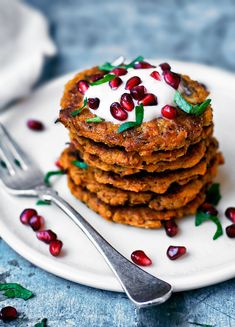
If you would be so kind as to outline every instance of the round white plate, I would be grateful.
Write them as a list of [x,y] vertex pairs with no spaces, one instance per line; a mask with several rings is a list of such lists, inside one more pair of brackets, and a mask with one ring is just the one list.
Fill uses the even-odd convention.
[[[214,242],[212,238],[215,230],[215,225],[209,221],[196,228],[194,224],[194,216],[183,219],[179,222],[180,234],[173,238],[168,238],[163,230],[146,230],[108,222],[93,212],[73,197],[68,190],[65,175],[55,181],[55,187],[63,197],[77,209],[115,248],[128,258],[133,250],[142,249],[152,258],[153,265],[145,270],[167,281],[173,285],[175,291],[181,291],[201,287],[220,282],[235,276],[235,261],[234,240],[230,239],[224,235]],[[34,264],[54,274],[85,285],[113,291],[122,291],[121,287],[101,256],[86,237],[66,216],[53,206],[35,206],[35,199],[21,198],[15,198],[6,194],[3,189],[0,189],[0,233],[2,238],[17,252]],[[62,94],[64,84],[72,76],[70,75],[58,79],[41,88],[26,101],[21,103],[2,115],[0,119],[16,139],[24,148],[38,163],[45,172],[55,169],[54,163],[68,140],[68,133],[62,125],[54,123],[59,111],[59,101]],[[234,87],[235,83],[235,76],[221,70],[197,64],[169,61],[175,71],[185,73],[207,85],[211,91],[213,102],[215,121],[215,134],[220,142],[220,147],[225,156],[226,164],[219,169],[219,175],[217,179],[221,184],[223,197],[219,206],[222,224],[224,228],[231,223],[222,215],[226,207],[235,205],[235,172],[234,129],[235,113],[234,109],[235,97]],[[45,217],[46,227],[55,231],[64,244],[64,255],[55,259],[49,254],[47,245],[37,240],[34,232],[19,222],[19,214],[25,207],[36,207],[39,213]],[[187,247],[188,254],[176,261],[170,261],[165,254],[169,245],[183,245]],[[37,133],[30,130],[25,126],[28,118],[38,118],[46,124],[46,131]]]

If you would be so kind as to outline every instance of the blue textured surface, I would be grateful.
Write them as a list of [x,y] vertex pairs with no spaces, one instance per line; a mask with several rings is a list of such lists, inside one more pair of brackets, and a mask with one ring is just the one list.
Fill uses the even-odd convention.
[[[132,58],[140,54],[146,57],[161,57],[195,61],[218,66],[235,71],[235,1],[229,0],[200,0],[196,1],[180,0],[155,0],[121,0],[117,1],[105,0],[28,0],[29,3],[42,10],[48,18],[51,24],[51,32],[59,51],[58,56],[46,64],[41,83],[47,80],[80,67],[90,66],[107,60],[111,60],[121,54]],[[16,306],[20,313],[19,319],[6,325],[18,327],[31,327],[43,317],[48,317],[48,327],[68,327],[72,326],[81,327],[117,326],[122,327],[181,327],[194,326],[189,323],[194,322],[222,327],[235,326],[235,280],[198,290],[176,294],[166,303],[158,307],[139,311],[128,301],[124,294],[113,293],[94,289],[69,282],[51,275],[34,266],[19,256],[0,239],[0,282],[18,282],[32,290],[35,294],[34,298],[26,302],[22,300],[4,300],[0,298],[0,307],[7,304],[12,304]]]

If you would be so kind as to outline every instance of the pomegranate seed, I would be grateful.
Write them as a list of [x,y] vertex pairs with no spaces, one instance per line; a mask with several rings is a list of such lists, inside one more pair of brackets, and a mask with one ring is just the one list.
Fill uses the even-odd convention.
[[227,236],[231,238],[235,238],[235,224],[233,224],[227,227],[226,228],[226,232]]
[[162,116],[169,119],[174,119],[176,117],[177,113],[177,111],[175,107],[169,105],[165,105],[161,110]]
[[116,90],[123,82],[121,78],[117,76],[118,77],[116,77],[112,80],[109,82],[109,87],[110,85],[111,89]]
[[58,256],[60,254],[63,244],[60,240],[52,240],[50,243],[49,249],[50,253],[54,256]]
[[147,62],[143,61],[141,62],[136,62],[134,65],[134,69],[144,69],[153,68],[157,66],[154,66]]
[[138,101],[138,104],[142,104],[141,103],[145,106],[148,106],[157,105],[158,101],[157,103],[157,98],[154,94],[150,93],[149,93],[145,95],[144,98]]
[[29,224],[29,220],[34,216],[37,215],[37,211],[35,209],[27,208],[29,209],[24,209],[22,213],[20,215],[20,219],[21,223],[27,225]]
[[10,306],[5,306],[7,307],[2,308],[0,312],[0,319],[2,319],[4,321],[10,321],[16,319],[18,314],[16,309],[14,307]]
[[110,72],[118,76],[122,76],[127,74],[128,70],[127,72],[127,69],[123,68],[115,68]]
[[99,98],[88,98],[88,106],[92,109],[94,110],[98,109],[100,102]]
[[44,130],[44,126],[43,123],[37,120],[35,120],[31,119],[27,121],[27,125],[29,129],[36,131],[40,131]]
[[179,84],[181,79],[180,76],[180,75],[170,71],[164,71],[163,74],[165,80],[167,84],[174,88],[174,89],[178,89]]
[[85,80],[81,80],[77,82],[77,88],[80,93],[85,94],[85,93],[88,89],[89,87],[89,83]]
[[29,224],[32,228],[34,231],[38,231],[41,227],[42,226],[44,221],[43,217],[38,215],[36,215],[32,216],[29,220]]
[[120,103],[123,108],[128,111],[132,111],[134,108],[134,103],[130,94],[126,93],[124,93],[121,97]]
[[150,266],[152,263],[151,259],[144,253],[145,252],[141,250],[137,250],[135,251],[131,254],[131,258],[134,263],[141,266]]
[[160,81],[161,79],[159,72],[155,71],[154,71],[149,75],[152,77],[156,80]]
[[91,75],[90,77],[90,81],[93,82],[94,82],[103,78],[104,74],[99,73],[97,74]]
[[60,162],[59,159],[55,161],[55,166],[62,170],[63,170],[63,167]]
[[52,241],[57,239],[57,236],[53,231],[49,230],[41,230],[43,231],[38,231],[36,234],[36,235],[39,240],[44,242],[48,244]]
[[209,203],[206,202],[202,204],[199,209],[208,214],[217,216],[218,215],[218,211],[214,206]]
[[130,91],[132,97],[136,100],[142,100],[144,97],[146,92],[146,88],[142,85],[138,85],[138,86],[133,87]]
[[170,220],[166,221],[164,225],[166,233],[168,236],[173,237],[178,233],[178,226],[175,221],[176,220]]
[[118,120],[123,121],[127,119],[128,115],[126,111],[124,110],[118,102],[113,102],[115,103],[112,103],[110,107],[110,111],[113,117]]
[[162,71],[170,71],[171,70],[171,66],[167,63],[163,63],[159,65],[161,67]]
[[167,250],[167,255],[170,260],[174,260],[177,259],[186,253],[186,248],[183,246],[169,246],[169,248]]
[[140,84],[141,83],[141,79],[137,76],[134,76],[130,78],[126,83],[125,89],[127,90],[131,90],[134,87]]
[[231,207],[227,208],[225,212],[225,216],[230,219],[234,224],[235,222],[235,207]]

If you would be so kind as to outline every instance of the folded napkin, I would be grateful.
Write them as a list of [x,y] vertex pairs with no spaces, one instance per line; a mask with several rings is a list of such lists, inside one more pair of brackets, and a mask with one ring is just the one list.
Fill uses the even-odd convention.
[[42,70],[42,67],[45,56],[53,56],[56,52],[55,46],[48,33],[48,24],[46,19],[41,13],[25,4],[19,0],[0,0],[0,109],[11,101],[21,97],[27,95],[32,87],[39,77]]

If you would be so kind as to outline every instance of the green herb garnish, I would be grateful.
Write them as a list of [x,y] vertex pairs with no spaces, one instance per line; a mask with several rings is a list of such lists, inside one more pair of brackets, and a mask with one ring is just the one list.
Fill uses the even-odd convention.
[[216,183],[212,184],[206,193],[206,202],[208,202],[214,205],[217,205],[219,202],[221,198],[220,188],[220,184],[219,183]]
[[84,169],[87,169],[88,167],[88,166],[84,161],[74,160],[73,162],[72,160],[72,164],[77,167]]
[[0,291],[3,291],[3,295],[9,298],[20,298],[26,300],[30,299],[33,295],[33,293],[20,285],[21,284],[13,283],[2,283],[4,284],[0,284]]
[[140,62],[144,60],[145,59],[141,56],[139,56],[136,58],[128,64],[126,65],[121,65],[115,66],[108,62],[107,62],[104,64],[100,66],[99,67],[100,70],[109,71],[111,71],[116,68],[123,68],[127,69],[129,68],[133,68],[136,62]]
[[48,318],[45,318],[41,320],[42,321],[34,325],[34,327],[46,327],[47,319]]
[[96,81],[90,83],[91,86],[94,86],[102,84],[110,81],[114,79],[115,77],[116,79],[116,75],[112,74],[108,74],[103,77],[103,78]]
[[49,200],[38,200],[36,203],[36,205],[51,205],[51,201]]
[[126,65],[125,66],[126,69],[131,68],[133,68],[135,64],[135,63],[144,61],[144,57],[143,56],[139,56],[136,58],[128,64]]
[[202,224],[203,222],[211,220],[212,221],[216,224],[217,228],[215,233],[213,237],[213,240],[215,240],[221,236],[222,234],[223,236],[223,231],[222,226],[220,222],[218,217],[217,216],[202,212],[203,211],[197,211],[195,218],[195,226],[198,226]]
[[143,104],[139,104],[141,105],[135,107],[135,115],[136,121],[134,122],[126,122],[120,125],[117,131],[117,133],[120,133],[128,129],[139,125],[143,122],[144,112]]
[[185,100],[181,94],[177,91],[176,90],[174,97],[174,101],[180,109],[181,109],[186,113],[198,116],[202,114],[211,102],[211,99],[208,99],[201,103],[202,104],[192,105]]
[[97,123],[102,122],[105,120],[102,118],[97,116],[95,117],[86,119],[86,122],[89,123]]
[[65,174],[65,171],[63,170],[57,170],[55,171],[51,171],[47,172],[47,173],[44,178],[44,182],[47,186],[51,186],[50,182],[50,178],[53,176],[57,175],[61,175]]
[[71,111],[71,116],[75,117],[76,115],[80,114],[82,110],[86,107],[87,103],[87,98],[85,98],[83,104],[84,105],[80,108],[72,112]]

